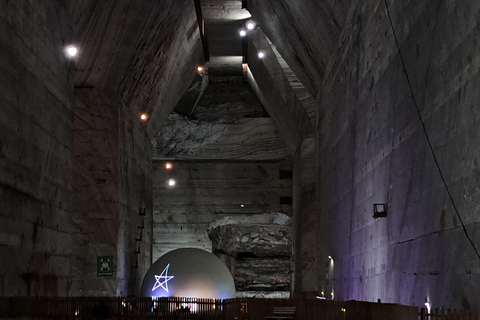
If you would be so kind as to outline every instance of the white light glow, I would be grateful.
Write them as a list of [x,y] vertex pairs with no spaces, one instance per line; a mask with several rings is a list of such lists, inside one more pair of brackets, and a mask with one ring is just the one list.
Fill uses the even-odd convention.
[[247,25],[247,29],[249,30],[253,30],[255,28],[255,24],[252,22],[248,22]]
[[69,57],[73,58],[74,57],[78,54],[78,51],[77,47],[73,46],[70,46],[66,47],[65,51]]
[[240,206],[243,208],[246,206],[242,204]]
[[332,259],[332,257],[330,256],[327,257],[330,259]]
[[168,276],[168,271],[170,264],[168,264],[162,272],[160,276],[156,275],[155,276],[156,281],[152,289],[152,291],[156,290],[158,287],[162,287],[166,292],[169,292],[168,287],[168,283],[166,283],[175,277],[173,276]]
[[259,51],[258,53],[258,57],[259,59],[263,59],[265,57],[265,53],[263,51]]
[[427,308],[428,313],[430,313],[430,308],[431,310],[430,304],[427,300],[425,303],[425,307]]
[[246,30],[242,29],[239,31],[239,35],[242,37],[245,37],[247,34]]
[[176,180],[174,179],[169,179],[168,182],[168,186],[170,187],[174,187],[176,184]]

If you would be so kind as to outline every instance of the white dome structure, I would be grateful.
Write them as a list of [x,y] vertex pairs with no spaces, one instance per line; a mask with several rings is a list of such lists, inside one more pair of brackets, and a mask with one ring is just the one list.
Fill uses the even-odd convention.
[[235,298],[235,287],[232,275],[228,269],[222,261],[212,253],[200,249],[192,248],[184,248],[171,251],[158,259],[150,268],[146,274],[143,281],[141,291],[141,295],[147,297],[181,297],[204,298],[226,299]]

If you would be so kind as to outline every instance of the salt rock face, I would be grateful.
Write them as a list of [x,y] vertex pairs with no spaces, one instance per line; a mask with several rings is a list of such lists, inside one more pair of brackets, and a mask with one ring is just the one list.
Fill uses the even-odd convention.
[[229,216],[213,221],[209,226],[208,231],[209,233],[215,229],[222,226],[227,225],[236,225],[249,224],[247,225],[256,224],[268,224],[285,225],[290,225],[292,219],[287,215],[280,212],[270,213],[259,214],[244,216]]
[[234,278],[237,290],[238,291],[246,292],[251,291],[265,291],[269,292],[276,291],[287,291],[290,287],[290,257],[284,257],[252,258],[247,257],[237,259],[235,263],[235,273]]
[[212,248],[213,252],[218,252],[225,253],[236,258],[238,254],[245,253],[254,256],[286,256],[290,256],[290,234],[289,230],[286,226],[274,225],[226,225],[211,230],[209,235],[212,240]]

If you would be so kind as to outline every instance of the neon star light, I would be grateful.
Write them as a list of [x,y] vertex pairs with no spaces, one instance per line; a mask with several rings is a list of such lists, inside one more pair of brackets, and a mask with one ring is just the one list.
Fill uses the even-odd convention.
[[166,283],[175,277],[173,276],[168,276],[168,271],[170,264],[168,264],[162,272],[160,276],[159,275],[155,275],[156,282],[153,287],[152,290],[153,291],[157,289],[158,287],[162,287],[166,292],[169,292],[168,287],[168,283]]

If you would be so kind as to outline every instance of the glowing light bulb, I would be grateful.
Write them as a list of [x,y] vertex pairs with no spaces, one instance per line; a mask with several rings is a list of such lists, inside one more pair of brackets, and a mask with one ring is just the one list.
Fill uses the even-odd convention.
[[259,51],[258,53],[258,57],[259,59],[263,59],[265,57],[265,53],[263,51]]
[[173,187],[177,184],[176,183],[175,179],[169,179],[168,181],[168,185],[169,187]]
[[140,116],[140,118],[142,121],[146,121],[148,119],[148,115],[146,113],[142,113]]
[[243,208],[245,207],[244,204],[239,205]]
[[239,31],[239,35],[242,37],[245,37],[247,34],[246,30],[242,29]]
[[247,22],[247,29],[249,30],[253,30],[255,28],[255,24],[253,22],[249,22],[248,24]]
[[72,58],[76,56],[78,53],[78,48],[72,45],[67,47],[66,46],[65,51],[68,57]]
[[200,73],[201,73],[205,70],[204,69],[202,66],[198,66],[197,68],[197,72]]
[[166,162],[168,163],[165,163],[165,169],[169,170],[173,168],[173,166],[170,162]]

